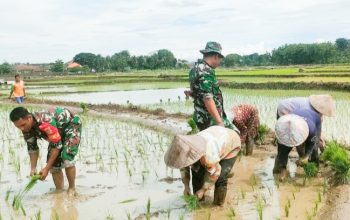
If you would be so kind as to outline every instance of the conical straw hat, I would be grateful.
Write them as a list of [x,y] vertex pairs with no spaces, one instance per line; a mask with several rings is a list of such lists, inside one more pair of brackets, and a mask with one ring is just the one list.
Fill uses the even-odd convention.
[[314,108],[320,113],[323,115],[329,116],[329,117],[333,116],[335,109],[335,107],[333,99],[330,95],[326,94],[322,94],[324,95],[310,95],[309,97],[310,103],[312,106]]
[[275,127],[276,136],[279,143],[289,147],[293,147],[301,145],[307,138],[309,134],[309,128],[307,122],[301,117],[297,115],[293,114],[289,114],[281,117],[278,120]]
[[170,147],[167,151],[164,157],[164,160],[167,166],[174,168],[178,168],[179,169],[191,165],[197,161],[205,154],[206,150],[206,142],[204,138],[198,135],[176,135],[173,140]]

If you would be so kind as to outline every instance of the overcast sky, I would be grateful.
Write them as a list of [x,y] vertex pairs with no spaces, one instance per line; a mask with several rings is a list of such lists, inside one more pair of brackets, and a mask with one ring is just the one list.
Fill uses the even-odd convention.
[[218,41],[223,45],[223,54],[236,53],[243,55],[256,52],[264,53],[287,43],[307,43],[329,41],[333,42],[340,37],[350,38],[350,0],[205,0],[74,0],[0,0],[0,62],[29,62],[33,63],[52,62],[58,59],[69,61],[76,54],[82,52],[90,52],[104,56],[113,54],[122,50],[129,50],[132,55],[147,55],[159,49],[170,49],[177,58],[185,59],[192,61],[201,56],[198,50],[202,49],[207,41]]

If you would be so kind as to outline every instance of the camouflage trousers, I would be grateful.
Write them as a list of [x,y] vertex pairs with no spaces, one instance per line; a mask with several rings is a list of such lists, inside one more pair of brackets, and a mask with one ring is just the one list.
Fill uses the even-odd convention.
[[[55,172],[60,170],[63,168],[71,167],[75,165],[75,156],[77,155],[80,142],[81,139],[82,125],[80,118],[78,116],[74,116],[74,117],[70,123],[64,128],[62,133],[61,135],[61,139],[63,147],[60,150],[59,156],[57,157],[51,170],[51,172]],[[48,161],[50,155],[53,148],[53,144],[49,144],[48,149],[47,159]]]

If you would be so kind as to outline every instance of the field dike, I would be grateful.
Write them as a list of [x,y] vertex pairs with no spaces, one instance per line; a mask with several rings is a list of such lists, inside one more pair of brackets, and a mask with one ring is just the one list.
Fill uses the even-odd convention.
[[[255,148],[252,156],[241,156],[236,162],[232,171],[233,177],[229,179],[228,193],[224,207],[212,207],[213,191],[206,193],[205,201],[200,204],[201,207],[190,214],[185,214],[184,219],[300,219],[347,219],[347,211],[350,206],[349,199],[349,185],[344,185],[336,187],[331,187],[324,181],[329,174],[328,168],[323,163],[317,177],[305,180],[303,169],[294,165],[298,155],[295,151],[291,152],[288,165],[289,177],[286,182],[281,183],[271,174],[277,149],[274,145],[274,135],[270,133],[264,143]],[[131,107],[126,109],[107,105],[88,106],[89,110],[86,114],[110,118],[135,123],[170,134],[185,133],[189,130],[186,123],[188,115],[168,115],[161,112],[151,112],[139,111]],[[78,205],[70,209],[62,206],[62,195],[52,195],[47,196],[47,202],[53,201],[53,210],[58,213],[66,213],[60,217],[71,217],[78,216],[76,212],[83,212],[83,210],[77,209]],[[171,219],[179,219],[175,214],[187,208],[180,204],[171,214],[168,210],[155,210],[139,215],[136,219],[147,219],[149,215],[154,219],[168,219],[162,217],[168,212]],[[26,106],[32,106],[45,108],[51,105],[61,105],[83,114],[77,103],[66,103],[52,102],[40,103],[40,100],[27,100]],[[69,202],[78,204],[87,200],[105,196],[98,193],[99,188],[106,191],[109,187],[107,183],[106,189],[99,185],[91,191],[87,189],[81,189],[84,196]],[[166,184],[180,184],[179,179],[172,179],[170,175]],[[100,204],[96,204],[97,208],[103,208],[102,199]],[[2,104],[9,104],[9,101],[2,101]],[[78,175],[77,182],[81,181]]]

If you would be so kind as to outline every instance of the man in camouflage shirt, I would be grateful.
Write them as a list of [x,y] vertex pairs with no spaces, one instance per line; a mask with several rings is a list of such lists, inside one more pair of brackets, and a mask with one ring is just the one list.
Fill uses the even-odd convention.
[[47,140],[49,143],[48,147],[47,162],[46,166],[39,172],[42,181],[47,177],[49,170],[52,174],[54,183],[57,189],[63,189],[64,182],[63,177],[62,168],[65,168],[66,175],[69,183],[69,189],[74,192],[76,171],[74,159],[78,151],[78,147],[80,143],[82,124],[80,118],[72,113],[67,109],[63,108],[51,108],[47,110],[31,113],[26,108],[20,107],[16,107],[10,114],[10,118],[14,125],[21,130],[27,145],[28,152],[30,157],[31,169],[30,175],[34,175],[36,171],[37,162],[39,154],[39,150],[37,142],[37,138]]
[[194,67],[190,70],[189,74],[189,78],[191,91],[191,95],[194,100],[194,111],[193,118],[196,123],[199,130],[203,130],[213,125],[218,125],[233,129],[234,127],[227,117],[224,111],[223,98],[221,90],[220,90],[218,81],[215,74],[215,68],[219,66],[222,59],[224,57],[221,53],[222,48],[220,44],[216,42],[208,42],[204,50],[199,51],[203,54],[203,59],[195,63]]

